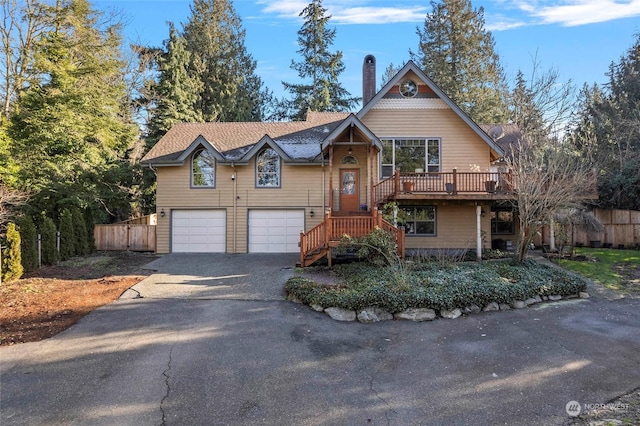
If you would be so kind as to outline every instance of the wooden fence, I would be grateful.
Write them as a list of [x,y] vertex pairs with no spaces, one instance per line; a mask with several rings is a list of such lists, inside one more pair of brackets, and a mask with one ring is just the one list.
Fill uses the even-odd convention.
[[640,211],[595,209],[594,214],[604,226],[605,230],[602,232],[587,232],[577,227],[575,234],[575,242],[584,242],[584,245],[592,245],[592,242],[597,245],[597,241],[604,245],[610,245],[615,248],[621,245],[628,247],[634,247],[640,244]]
[[[576,225],[573,231],[573,245],[579,245],[601,247],[601,246],[617,248],[623,246],[628,248],[633,247],[638,247],[640,244],[640,211],[624,210],[608,210],[597,208],[592,211],[604,226],[604,231],[600,232],[589,232],[585,230],[580,226]],[[544,244],[548,244],[549,240],[549,229],[546,225],[541,236]],[[556,235],[556,245],[558,240],[558,235]]]
[[95,245],[97,250],[132,251],[155,251],[156,247],[156,225],[129,224],[121,224],[95,225],[94,232]]

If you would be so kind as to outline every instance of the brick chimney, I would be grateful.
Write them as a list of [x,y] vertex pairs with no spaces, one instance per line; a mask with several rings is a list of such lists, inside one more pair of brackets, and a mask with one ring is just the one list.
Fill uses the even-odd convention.
[[374,55],[368,55],[364,58],[363,69],[363,107],[375,96],[376,90],[376,61]]

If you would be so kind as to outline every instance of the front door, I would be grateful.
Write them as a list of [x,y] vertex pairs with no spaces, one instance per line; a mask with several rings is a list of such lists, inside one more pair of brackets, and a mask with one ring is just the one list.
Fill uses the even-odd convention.
[[340,211],[359,211],[359,169],[340,169],[340,180],[341,184],[340,193]]

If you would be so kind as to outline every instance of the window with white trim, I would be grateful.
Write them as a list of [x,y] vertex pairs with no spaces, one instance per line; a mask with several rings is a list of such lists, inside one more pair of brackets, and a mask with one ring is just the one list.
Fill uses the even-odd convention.
[[280,187],[281,160],[279,156],[275,150],[271,148],[265,148],[256,156],[256,186],[270,188]]
[[405,231],[405,235],[428,236],[436,236],[436,206],[401,206],[400,208],[403,212]]
[[429,172],[441,172],[441,139],[437,138],[416,138],[414,139],[394,138],[381,140],[383,148],[381,158],[382,167],[381,172],[381,178],[392,176],[395,170],[402,172],[414,172],[418,170]]
[[212,153],[205,149],[200,149],[193,154],[192,161],[192,187],[215,187],[215,168],[216,162]]

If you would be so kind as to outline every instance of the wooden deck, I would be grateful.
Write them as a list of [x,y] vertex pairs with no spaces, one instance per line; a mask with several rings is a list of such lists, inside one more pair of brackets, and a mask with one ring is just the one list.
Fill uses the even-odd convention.
[[401,173],[397,170],[392,177],[384,179],[373,186],[373,193],[374,205],[384,204],[389,201],[401,199],[415,199],[427,196],[432,199],[469,199],[476,200],[487,199],[491,200],[504,199],[512,199],[514,195],[510,182],[512,181],[510,173],[490,172],[465,172],[461,173],[455,170],[451,172],[423,173]]
[[331,212],[327,213],[325,220],[316,227],[305,233],[300,233],[300,259],[299,266],[307,267],[326,256],[331,266],[331,250],[339,245],[341,237],[346,234],[355,238],[363,237],[378,227],[390,232],[395,239],[399,256],[404,259],[405,251],[405,232],[384,220],[377,210],[377,208],[370,212],[351,213],[346,215],[332,215]]

